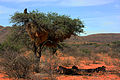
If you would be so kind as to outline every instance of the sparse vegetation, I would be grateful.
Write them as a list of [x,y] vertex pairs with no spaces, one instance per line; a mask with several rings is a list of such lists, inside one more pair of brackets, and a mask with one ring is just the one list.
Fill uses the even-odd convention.
[[[75,34],[77,34],[83,32],[84,25],[83,24],[79,19],[71,19],[70,17],[63,15],[59,15],[56,13],[49,13],[45,14],[38,11],[33,11],[27,14],[21,13],[18,12],[13,15],[11,19],[11,22],[16,23],[11,27],[11,31],[9,35],[4,42],[0,43],[0,66],[3,72],[9,76],[7,77],[13,77],[17,79],[21,79],[22,78],[32,80],[45,80],[45,77],[47,77],[47,80],[54,80],[58,79],[55,77],[60,76],[58,72],[57,73],[58,66],[70,67],[74,65],[76,65],[80,67],[84,66],[80,64],[83,64],[87,66],[89,66],[92,64],[97,65],[102,64],[99,62],[104,62],[104,65],[111,66],[109,65],[113,65],[119,67],[120,67],[120,60],[119,62],[120,54],[120,42],[118,34],[115,36],[111,34],[109,35],[93,35],[85,37],[80,37]],[[44,46],[44,48],[42,48],[43,56],[40,62],[35,60],[37,60],[33,54],[35,46],[38,48],[37,53],[39,49],[40,44]],[[28,30],[34,30],[30,32],[33,34],[35,33],[36,34],[32,36],[29,32],[26,32],[26,27],[31,29]],[[39,38],[43,38],[43,41],[39,42]],[[26,51],[30,51],[30,54],[26,54],[25,50]],[[85,59],[89,61],[84,62]],[[43,45],[44,41],[46,43]],[[57,53],[53,55],[52,53]],[[37,37],[37,36],[41,36],[42,37]],[[72,37],[69,39],[66,38]],[[83,76],[83,78],[85,77],[87,76]],[[71,37],[73,34],[74,36]],[[68,40],[64,41],[66,39]],[[43,34],[42,36],[40,35]],[[118,73],[120,72],[115,72]]]
[[3,68],[3,71],[6,72],[4,73],[8,75],[8,77],[12,77],[20,79],[18,78],[28,78],[28,74],[30,71],[30,67],[32,63],[29,59],[23,56],[21,56],[21,54],[17,52],[13,51],[9,49],[6,49],[2,54],[0,57],[1,61],[0,62],[0,66],[4,67]]

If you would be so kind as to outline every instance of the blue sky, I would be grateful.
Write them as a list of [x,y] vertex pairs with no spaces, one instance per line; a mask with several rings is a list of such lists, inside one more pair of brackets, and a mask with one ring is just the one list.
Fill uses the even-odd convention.
[[6,26],[10,26],[13,25],[9,23],[11,15],[18,11],[19,12],[23,12],[24,8],[28,8],[28,11],[31,11],[36,9],[42,12],[56,12],[60,14],[64,14],[70,16],[72,18],[79,18],[85,23],[83,24],[87,27],[85,29],[86,35],[90,34],[101,33],[120,33],[120,0],[0,0],[0,25]]

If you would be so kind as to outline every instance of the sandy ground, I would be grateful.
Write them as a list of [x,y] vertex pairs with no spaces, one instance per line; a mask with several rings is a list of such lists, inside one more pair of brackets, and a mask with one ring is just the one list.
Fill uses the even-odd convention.
[[[55,78],[57,78],[57,80],[120,80],[120,66],[116,65],[114,65],[115,63],[120,61],[119,59],[113,59],[108,56],[109,55],[104,55],[98,54],[98,56],[102,57],[100,58],[107,60],[105,61],[96,61],[95,63],[91,60],[83,59],[85,60],[78,60],[80,61],[76,62],[80,64],[76,65],[79,69],[91,69],[103,66],[106,66],[106,70],[108,70],[104,73],[93,73],[90,75],[59,75]],[[62,56],[58,58],[62,61],[63,61],[67,59],[68,59],[74,62],[75,60],[75,58],[71,56],[67,57],[67,56],[64,57]],[[0,75],[0,80],[11,80],[13,79],[5,78],[4,79],[5,74],[4,76],[1,72]],[[45,58],[42,56],[41,60],[42,59],[44,60]],[[71,66],[69,67],[67,68],[69,68],[73,67]],[[88,63],[90,64],[85,64]],[[46,80],[48,80],[47,78]],[[108,63],[105,63],[106,62]]]
[[[87,75],[83,75],[81,76],[82,75],[70,76],[66,75],[62,75],[56,78],[59,80],[120,80],[120,70],[119,70],[120,68],[115,66],[106,66],[107,68],[107,72],[103,73],[93,73],[93,74],[89,76],[90,75],[85,76]],[[94,68],[100,66],[101,66],[101,64],[99,65],[92,64],[89,66],[85,66],[85,65],[81,68],[83,69],[87,69]],[[118,69],[119,71],[117,71]],[[117,69],[117,70],[116,71],[116,69]],[[115,70],[115,71],[114,72],[114,70]]]
[[6,77],[5,76],[4,74],[0,73],[0,80],[13,80],[11,79],[10,79]]

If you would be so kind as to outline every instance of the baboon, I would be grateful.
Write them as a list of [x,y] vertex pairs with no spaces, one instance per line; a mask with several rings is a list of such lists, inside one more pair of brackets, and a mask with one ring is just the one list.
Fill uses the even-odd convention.
[[24,11],[25,14],[27,14],[27,8],[25,8]]
[[[26,26],[27,22],[30,22],[28,21],[30,20],[26,19],[25,18],[24,23]],[[27,8],[24,9],[24,14],[27,15],[28,13],[27,12]]]

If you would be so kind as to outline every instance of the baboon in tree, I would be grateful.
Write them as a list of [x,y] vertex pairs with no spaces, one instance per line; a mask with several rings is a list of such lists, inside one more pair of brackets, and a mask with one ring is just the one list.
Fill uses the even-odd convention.
[[24,11],[25,14],[27,14],[27,8],[25,8]]

